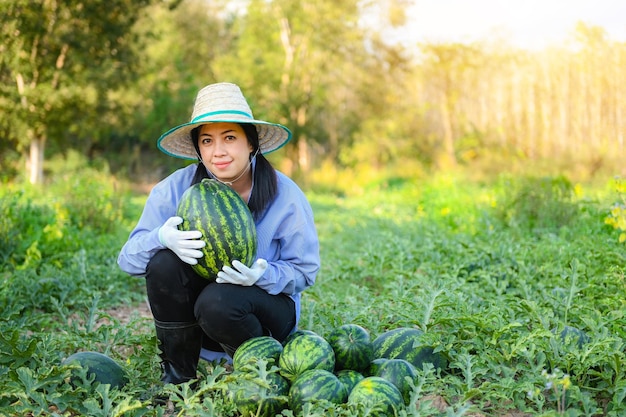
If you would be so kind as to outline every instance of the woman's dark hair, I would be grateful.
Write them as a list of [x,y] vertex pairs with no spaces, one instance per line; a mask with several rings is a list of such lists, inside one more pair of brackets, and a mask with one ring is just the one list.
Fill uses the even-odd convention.
[[[253,149],[249,157],[251,159],[256,153],[256,163],[254,171],[253,187],[251,195],[248,202],[248,206],[255,219],[258,219],[266,208],[274,199],[277,192],[277,177],[276,172],[272,165],[262,154],[259,149],[259,144],[258,133],[254,125],[245,123],[237,123],[242,127],[247,138]],[[191,137],[199,159],[202,164],[198,142],[199,134],[199,127],[195,127],[191,132]]]

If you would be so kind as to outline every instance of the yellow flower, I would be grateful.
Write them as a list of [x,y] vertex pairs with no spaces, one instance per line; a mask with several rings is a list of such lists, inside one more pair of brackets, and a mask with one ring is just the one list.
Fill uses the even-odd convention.
[[574,192],[575,196],[579,198],[583,196],[583,188],[581,184],[576,184],[574,187]]

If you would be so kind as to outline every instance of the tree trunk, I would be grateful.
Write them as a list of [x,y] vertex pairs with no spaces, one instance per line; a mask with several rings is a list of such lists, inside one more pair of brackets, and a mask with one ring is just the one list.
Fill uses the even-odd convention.
[[454,140],[452,122],[450,111],[448,107],[447,97],[444,94],[440,102],[441,121],[443,130],[443,141],[444,146],[443,153],[441,154],[438,162],[441,168],[450,168],[456,166],[457,161],[456,161]]
[[43,183],[43,170],[44,152],[46,139],[45,136],[37,138],[33,138],[30,145],[30,154],[27,167],[29,172],[29,178],[31,184],[39,184]]
[[304,173],[308,173],[310,170],[310,159],[308,143],[307,144],[306,136],[301,136],[297,144],[298,146],[298,163],[300,170]]

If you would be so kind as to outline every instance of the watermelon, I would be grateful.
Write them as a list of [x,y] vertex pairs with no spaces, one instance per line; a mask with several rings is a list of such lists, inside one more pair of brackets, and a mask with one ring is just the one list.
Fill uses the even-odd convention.
[[247,365],[256,365],[260,358],[267,361],[269,365],[273,364],[277,366],[279,357],[283,349],[282,344],[272,337],[268,336],[262,336],[249,339],[243,342],[236,350],[233,357],[233,368],[236,370],[241,370]]
[[387,361],[390,359],[384,358],[377,358],[372,360],[368,369],[366,373],[367,376],[376,376],[380,367]]
[[72,376],[70,381],[73,385],[77,385],[80,380],[79,368],[86,370],[86,375],[90,380],[93,376],[93,383],[108,384],[113,388],[121,389],[128,381],[127,375],[123,367],[107,355],[98,352],[88,351],[74,353],[60,363],[64,366],[78,366],[71,371]]
[[380,335],[372,342],[375,358],[403,359],[409,362],[418,370],[423,370],[423,363],[431,363],[435,368],[442,369],[447,368],[447,359],[440,353],[435,353],[433,347],[426,347],[422,346],[422,338],[423,332],[419,329],[403,327],[399,327],[388,331]]
[[409,379],[415,383],[417,376],[417,371],[413,365],[407,361],[402,359],[389,359],[379,367],[376,377],[379,376],[395,385],[402,395],[405,405],[409,404],[413,388],[412,387],[408,379]]
[[336,360],[335,369],[337,371],[344,369],[350,369],[361,372],[368,368],[373,358],[373,350],[369,333],[366,329],[356,324],[345,324],[335,329],[328,335],[327,339],[334,351]]
[[349,394],[354,386],[364,378],[362,374],[357,371],[348,369],[344,369],[336,372],[337,379],[338,378],[346,388],[347,393]]
[[279,358],[279,363],[280,373],[291,382],[292,382],[301,374],[305,371],[313,369],[321,369],[333,372],[335,365],[335,357],[333,349],[327,341],[319,335],[311,332],[312,333],[304,333],[292,338],[289,342],[285,344]]
[[313,331],[304,329],[298,329],[287,336],[282,342],[283,346],[287,344],[290,340],[303,334],[319,335]]
[[401,394],[397,387],[390,382],[380,377],[375,376],[371,376],[365,378],[355,385],[349,395],[347,403],[353,408],[360,411],[356,414],[371,417],[382,417],[397,416],[404,407],[404,402]]
[[322,401],[327,401],[336,404],[342,404],[347,398],[347,392],[345,387],[336,375],[326,370],[320,369],[312,369],[304,372],[297,377],[293,382],[289,390],[289,407],[297,414],[301,412],[305,403],[318,403]]
[[264,378],[256,377],[254,373],[245,372],[241,373],[235,373],[231,374],[236,382],[229,385],[230,395],[235,406],[242,416],[273,417],[287,407],[288,403],[289,385],[288,381],[277,373],[268,373]]
[[[564,326],[563,330],[560,333],[560,338],[563,343],[567,346],[574,345],[579,348],[582,348],[583,345],[589,342],[590,338],[585,332],[575,327],[571,326]],[[554,332],[556,333],[556,329]]]
[[201,249],[204,256],[192,267],[198,275],[213,281],[224,265],[230,266],[233,260],[237,260],[250,267],[256,258],[257,242],[256,229],[253,217],[248,207],[236,191],[217,180],[205,178],[199,183],[193,185],[183,193],[177,209],[177,215],[183,219],[183,223],[178,228],[184,231],[197,230],[202,233],[201,239],[207,244]]

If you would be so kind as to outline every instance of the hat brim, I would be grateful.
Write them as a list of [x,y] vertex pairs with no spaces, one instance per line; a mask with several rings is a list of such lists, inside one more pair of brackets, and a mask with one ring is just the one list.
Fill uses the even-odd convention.
[[226,122],[231,123],[243,123],[255,125],[259,139],[259,149],[262,154],[267,154],[281,148],[291,139],[292,135],[291,131],[286,127],[282,125],[258,120],[250,119],[241,120],[235,119],[224,119],[216,120],[213,119],[209,120],[198,120],[180,125],[171,129],[160,137],[157,142],[157,147],[163,152],[168,155],[184,159],[198,160],[198,156],[191,138],[191,131],[198,126],[210,123]]

